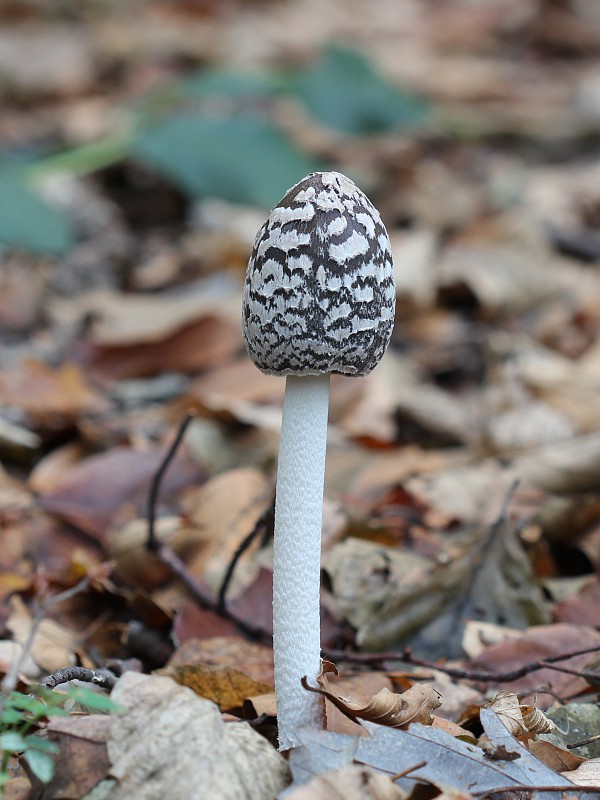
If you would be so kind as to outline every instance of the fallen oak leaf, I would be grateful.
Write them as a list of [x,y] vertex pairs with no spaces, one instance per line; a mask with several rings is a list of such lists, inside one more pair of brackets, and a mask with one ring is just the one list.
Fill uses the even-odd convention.
[[272,691],[272,686],[254,680],[239,670],[229,666],[197,664],[171,666],[156,673],[166,675],[180,685],[189,687],[198,695],[217,704],[222,711],[228,711],[241,707],[248,698],[259,695],[264,695]]
[[398,728],[407,726],[412,722],[420,722],[427,725],[431,725],[432,721],[431,711],[440,706],[439,693],[428,684],[416,684],[403,693],[395,693],[385,688],[376,693],[366,705],[358,703],[349,698],[341,697],[323,688],[311,687],[304,677],[302,683],[303,687],[309,691],[320,694],[329,700],[343,713],[354,721],[365,720],[386,726]]

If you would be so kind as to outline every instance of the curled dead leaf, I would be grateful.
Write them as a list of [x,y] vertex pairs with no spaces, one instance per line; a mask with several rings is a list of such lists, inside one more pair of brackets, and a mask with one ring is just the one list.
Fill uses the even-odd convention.
[[520,704],[517,695],[513,692],[505,691],[499,693],[495,699],[488,705],[500,718],[505,726],[513,736],[518,737],[533,734],[552,733],[556,728],[555,723],[548,719],[540,709],[534,706]]
[[[412,722],[419,722],[426,725],[432,725],[432,711],[441,705],[439,693],[428,684],[416,684],[403,693],[394,693],[385,687],[372,696],[366,706],[349,698],[340,696],[324,688],[310,687],[304,678],[303,685],[308,690],[319,693],[328,699],[343,713],[354,721],[359,720],[367,720],[384,726],[403,728],[407,726]],[[322,671],[319,681],[322,687],[326,682]]]
[[556,728],[555,723],[551,720],[538,708],[534,706],[522,705],[521,710],[524,722],[529,732],[535,734],[543,734],[552,733]]
[[505,691],[499,693],[493,701],[487,705],[500,717],[504,725],[514,737],[524,736],[527,732],[527,728],[523,719],[521,709],[517,695],[513,692]]

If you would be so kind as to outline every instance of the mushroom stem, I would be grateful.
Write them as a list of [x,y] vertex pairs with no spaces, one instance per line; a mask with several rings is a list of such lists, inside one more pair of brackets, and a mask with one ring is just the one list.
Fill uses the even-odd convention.
[[320,571],[322,512],[329,392],[329,374],[313,376],[288,376],[286,381],[277,476],[274,545],[273,598],[274,662],[280,751],[300,744],[296,733],[301,727],[324,727],[324,705],[321,695],[306,692],[301,685],[303,675],[313,684],[320,671]]

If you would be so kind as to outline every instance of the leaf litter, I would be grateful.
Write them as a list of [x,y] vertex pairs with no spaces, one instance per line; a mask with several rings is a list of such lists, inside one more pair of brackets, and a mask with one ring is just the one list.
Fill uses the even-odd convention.
[[[0,211],[0,526],[0,677],[25,693],[46,674],[66,667],[109,670],[118,684],[112,695],[130,712],[38,720],[38,733],[59,746],[53,779],[42,784],[11,757],[5,797],[195,797],[198,787],[216,797],[274,797],[290,783],[288,797],[393,798],[417,793],[423,780],[439,798],[531,793],[584,797],[582,786],[598,786],[597,664],[598,632],[599,428],[600,206],[595,155],[600,99],[594,71],[600,48],[592,3],[449,2],[435,9],[416,0],[376,0],[368,15],[349,16],[345,0],[332,0],[316,14],[313,0],[285,4],[168,2],[135,14],[127,5],[98,4],[85,13],[17,1],[0,10],[3,27],[0,145],[5,203]],[[238,323],[241,274],[265,205],[314,164],[348,171],[370,193],[389,225],[396,261],[399,312],[391,350],[378,371],[364,381],[333,379],[323,549],[322,644],[342,675],[328,680],[329,730],[303,733],[303,745],[285,760],[276,753],[270,622],[272,493],[283,383],[260,375],[245,357]],[[153,509],[156,539],[148,542],[148,493],[188,409],[197,413],[160,485]],[[37,41],[52,69],[16,58],[22,41]],[[509,701],[514,737],[492,709]],[[191,689],[152,671],[164,669]]]

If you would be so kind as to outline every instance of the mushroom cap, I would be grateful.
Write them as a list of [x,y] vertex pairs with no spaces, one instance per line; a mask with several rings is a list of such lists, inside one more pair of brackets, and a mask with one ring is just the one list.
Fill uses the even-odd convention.
[[293,186],[271,212],[257,235],[247,268],[243,302],[243,335],[249,355],[258,368],[268,374],[291,375],[315,375],[323,373],[366,375],[376,366],[388,346],[394,321],[395,295],[393,264],[389,238],[378,212],[365,195],[350,179],[338,172],[314,172]]

